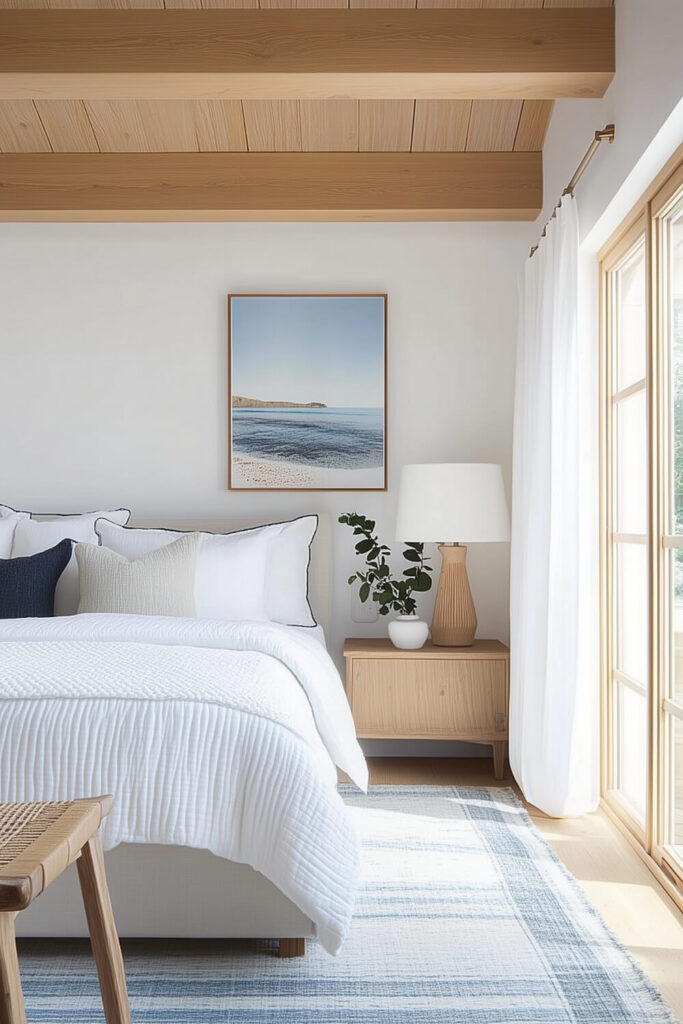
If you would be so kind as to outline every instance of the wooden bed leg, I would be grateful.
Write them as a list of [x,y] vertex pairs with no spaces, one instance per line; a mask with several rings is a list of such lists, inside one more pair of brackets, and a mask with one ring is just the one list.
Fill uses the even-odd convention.
[[306,948],[306,942],[305,938],[280,938],[278,954],[279,958],[292,958],[305,956]]
[[492,745],[493,749],[494,773],[495,780],[504,780],[505,774],[506,741],[494,741]]

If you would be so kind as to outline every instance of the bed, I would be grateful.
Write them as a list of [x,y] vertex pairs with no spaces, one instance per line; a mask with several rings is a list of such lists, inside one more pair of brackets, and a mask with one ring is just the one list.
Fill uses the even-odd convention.
[[[338,767],[364,788],[368,778],[339,676],[324,646],[324,629],[329,613],[329,523],[322,517],[311,550],[308,597],[320,627],[166,617],[94,614],[0,621],[0,712],[3,727],[0,754],[0,800],[68,799],[97,792],[113,792],[117,801],[102,833],[118,930],[122,936],[260,937],[280,940],[283,954],[302,953],[302,940],[315,934],[330,953],[338,951],[350,922],[358,871],[358,843],[335,785]],[[86,935],[86,927],[67,874],[23,917],[20,934],[38,936]],[[233,531],[260,525],[252,520],[174,521],[135,524],[178,530]]]

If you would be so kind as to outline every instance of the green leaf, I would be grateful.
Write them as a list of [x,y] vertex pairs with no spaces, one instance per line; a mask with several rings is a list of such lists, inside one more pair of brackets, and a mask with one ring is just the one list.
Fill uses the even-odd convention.
[[359,593],[359,597],[361,602],[366,602],[370,592],[370,586],[366,581],[360,588]]
[[356,575],[354,574],[349,577],[347,583],[348,581],[348,585],[351,585],[356,579]]
[[431,589],[432,581],[429,575],[422,571],[418,576],[415,582],[414,589],[419,592],[425,592]]
[[403,557],[408,561],[415,562],[421,562],[421,556],[415,551],[410,549],[406,549],[403,553]]
[[373,543],[371,539],[366,539],[359,542],[355,545],[355,549],[357,553],[362,554],[367,552],[373,547]]

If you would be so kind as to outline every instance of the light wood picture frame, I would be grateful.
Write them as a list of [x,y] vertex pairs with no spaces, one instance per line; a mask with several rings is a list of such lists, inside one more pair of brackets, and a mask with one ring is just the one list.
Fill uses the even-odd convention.
[[387,489],[387,295],[383,293],[244,293],[228,295],[228,487],[232,490],[279,490],[383,491]]

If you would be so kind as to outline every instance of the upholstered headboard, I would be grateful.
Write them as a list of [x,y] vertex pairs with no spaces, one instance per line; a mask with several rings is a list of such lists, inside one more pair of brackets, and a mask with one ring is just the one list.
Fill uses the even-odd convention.
[[[331,525],[329,515],[319,514],[319,524],[311,549],[311,559],[309,569],[309,600],[315,619],[323,628],[328,638],[331,618],[331,600],[332,558]],[[129,525],[139,527],[226,533],[265,525],[282,520],[272,517],[261,517],[189,518],[185,519],[160,517],[150,518],[133,518]]]

